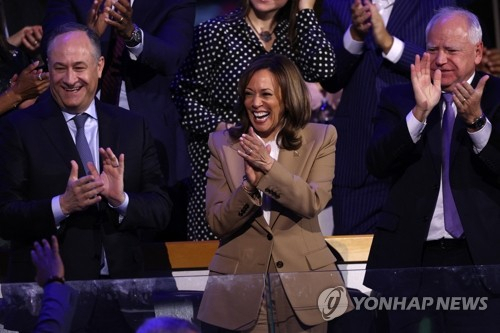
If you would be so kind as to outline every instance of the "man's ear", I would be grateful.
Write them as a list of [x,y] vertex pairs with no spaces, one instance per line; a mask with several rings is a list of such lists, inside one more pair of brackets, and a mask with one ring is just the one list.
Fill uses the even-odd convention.
[[475,64],[476,66],[480,64],[483,56],[484,50],[484,45],[482,41],[478,43],[477,43],[475,47]]
[[102,77],[102,73],[104,66],[105,62],[105,58],[102,56],[100,56],[98,60],[98,77],[100,78]]

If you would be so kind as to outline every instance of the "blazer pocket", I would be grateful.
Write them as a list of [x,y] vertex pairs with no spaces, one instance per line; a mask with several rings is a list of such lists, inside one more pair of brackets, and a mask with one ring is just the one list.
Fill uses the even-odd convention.
[[398,226],[399,226],[400,220],[399,216],[396,215],[392,213],[386,212],[381,212],[380,216],[379,214],[378,220],[376,224],[376,228],[381,229],[382,229],[393,232],[397,230]]
[[306,255],[306,259],[311,270],[317,270],[327,266],[333,264],[337,261],[336,260],[334,256],[328,247],[325,246],[325,247],[310,253]]
[[239,260],[227,257],[224,256],[219,254],[215,254],[209,266],[209,270],[216,273],[223,274],[235,274],[238,267],[239,261]]

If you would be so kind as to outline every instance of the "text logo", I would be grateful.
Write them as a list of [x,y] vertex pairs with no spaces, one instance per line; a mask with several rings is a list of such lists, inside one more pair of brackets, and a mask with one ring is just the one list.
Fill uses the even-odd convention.
[[349,301],[348,300],[347,290],[343,286],[339,286],[334,288],[329,288],[323,291],[318,298],[318,308],[320,311],[324,320],[327,321],[331,320],[345,313],[347,309]]
[[406,297],[352,297],[355,306],[355,310],[365,309],[370,311],[375,310],[397,311],[395,310],[411,311],[440,310],[449,311],[457,310],[466,311],[486,310],[488,306],[487,304],[488,298],[486,297]]

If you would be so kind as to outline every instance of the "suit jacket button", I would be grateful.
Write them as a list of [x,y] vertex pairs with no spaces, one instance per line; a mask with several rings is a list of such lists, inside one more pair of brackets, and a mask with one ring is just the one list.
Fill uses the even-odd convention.
[[282,261],[278,261],[276,264],[277,269],[278,268],[282,268],[284,265]]
[[271,234],[267,234],[267,238],[268,240],[272,240],[273,239],[273,235]]

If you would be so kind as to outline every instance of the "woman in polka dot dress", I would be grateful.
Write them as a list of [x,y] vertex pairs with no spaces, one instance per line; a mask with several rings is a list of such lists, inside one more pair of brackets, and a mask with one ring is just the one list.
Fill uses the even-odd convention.
[[202,240],[215,239],[205,219],[205,201],[206,173],[210,155],[207,143],[209,133],[231,127],[238,119],[233,107],[237,100],[237,85],[241,74],[256,56],[268,53],[282,54],[294,61],[301,71],[306,81],[317,82],[333,76],[335,69],[335,58],[333,47],[326,39],[313,9],[316,0],[244,0],[241,8],[227,15],[218,17],[202,23],[196,27],[193,47],[173,84],[174,101],[182,115],[182,125],[190,134],[189,150],[192,166],[192,189],[188,205],[188,240]]

